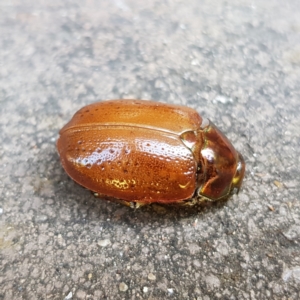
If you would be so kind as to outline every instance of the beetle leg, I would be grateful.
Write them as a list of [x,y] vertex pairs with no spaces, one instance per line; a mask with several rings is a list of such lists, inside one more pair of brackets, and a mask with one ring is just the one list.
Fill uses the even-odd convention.
[[179,205],[186,206],[193,206],[199,204],[201,204],[207,202],[214,202],[214,201],[208,198],[198,195],[197,195],[192,198],[181,202],[178,202]]
[[93,193],[95,197],[105,199],[109,201],[118,203],[132,208],[132,202],[130,202],[123,200],[107,196],[106,195],[95,192]]
[[186,207],[187,206],[188,206],[190,207],[196,205],[198,202],[196,198],[192,198],[190,199],[182,202],[179,204]]
[[141,207],[146,205],[146,203],[139,202],[135,202],[134,201],[135,209],[137,209]]
[[112,199],[112,201],[113,201],[126,206],[131,208],[135,210],[138,209],[143,206],[147,204],[148,203],[134,202],[129,202],[124,200],[118,199]]
[[96,192],[93,192],[94,196],[98,198],[101,198],[124,205],[133,209],[139,209],[139,208],[148,204],[150,203],[139,202],[127,201],[120,199],[107,196],[103,194],[100,194]]

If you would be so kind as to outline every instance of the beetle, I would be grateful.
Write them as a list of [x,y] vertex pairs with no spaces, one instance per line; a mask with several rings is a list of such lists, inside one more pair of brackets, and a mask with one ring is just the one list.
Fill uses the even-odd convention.
[[245,171],[245,163],[241,154],[237,152],[230,142],[212,122],[200,116],[196,110],[188,107],[145,100],[108,100],[88,105],[77,111],[70,121],[60,130],[60,136],[57,142],[57,147],[63,168],[74,181],[92,191],[100,197],[117,200],[129,206],[137,207],[145,204],[156,203],[183,203],[192,204],[206,200],[214,201],[228,198],[233,192],[238,192],[242,183]]

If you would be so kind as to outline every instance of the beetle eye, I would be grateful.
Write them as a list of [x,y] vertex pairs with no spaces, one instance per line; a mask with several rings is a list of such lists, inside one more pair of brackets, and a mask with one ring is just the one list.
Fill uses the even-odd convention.
[[235,185],[237,184],[240,179],[242,168],[242,164],[240,160],[237,165],[236,172],[236,173],[233,179],[232,183]]
[[239,152],[238,155],[238,161],[236,169],[236,171],[235,175],[232,180],[232,191],[234,194],[236,189],[237,190],[236,194],[237,194],[239,190],[244,176],[245,170],[245,163],[243,158],[241,154]]

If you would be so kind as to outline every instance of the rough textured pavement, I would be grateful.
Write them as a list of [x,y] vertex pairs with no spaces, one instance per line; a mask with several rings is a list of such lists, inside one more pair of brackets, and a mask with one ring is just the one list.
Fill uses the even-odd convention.
[[[106,1],[86,0],[59,1],[1,0],[0,6],[0,299],[230,299],[299,299],[300,283],[300,159],[300,4],[298,0],[253,0],[211,1],[181,0],[151,1],[117,0]],[[154,206],[134,211],[121,205],[100,200],[68,178],[60,164],[55,145],[59,130],[81,106],[98,100],[116,98],[141,98],[188,105],[215,122],[243,154],[247,164],[247,173],[242,192],[225,203],[190,209],[183,209]]]

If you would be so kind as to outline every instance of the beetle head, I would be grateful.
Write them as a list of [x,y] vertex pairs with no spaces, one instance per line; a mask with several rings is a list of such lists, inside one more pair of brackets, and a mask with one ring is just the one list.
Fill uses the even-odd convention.
[[206,120],[203,124],[202,128],[203,144],[201,151],[201,159],[202,163],[201,170],[198,180],[199,181],[198,196],[206,198],[213,201],[218,199],[227,198],[230,194],[238,192],[242,183],[245,171],[245,163],[241,154],[237,152],[227,138],[217,128],[212,122]]

